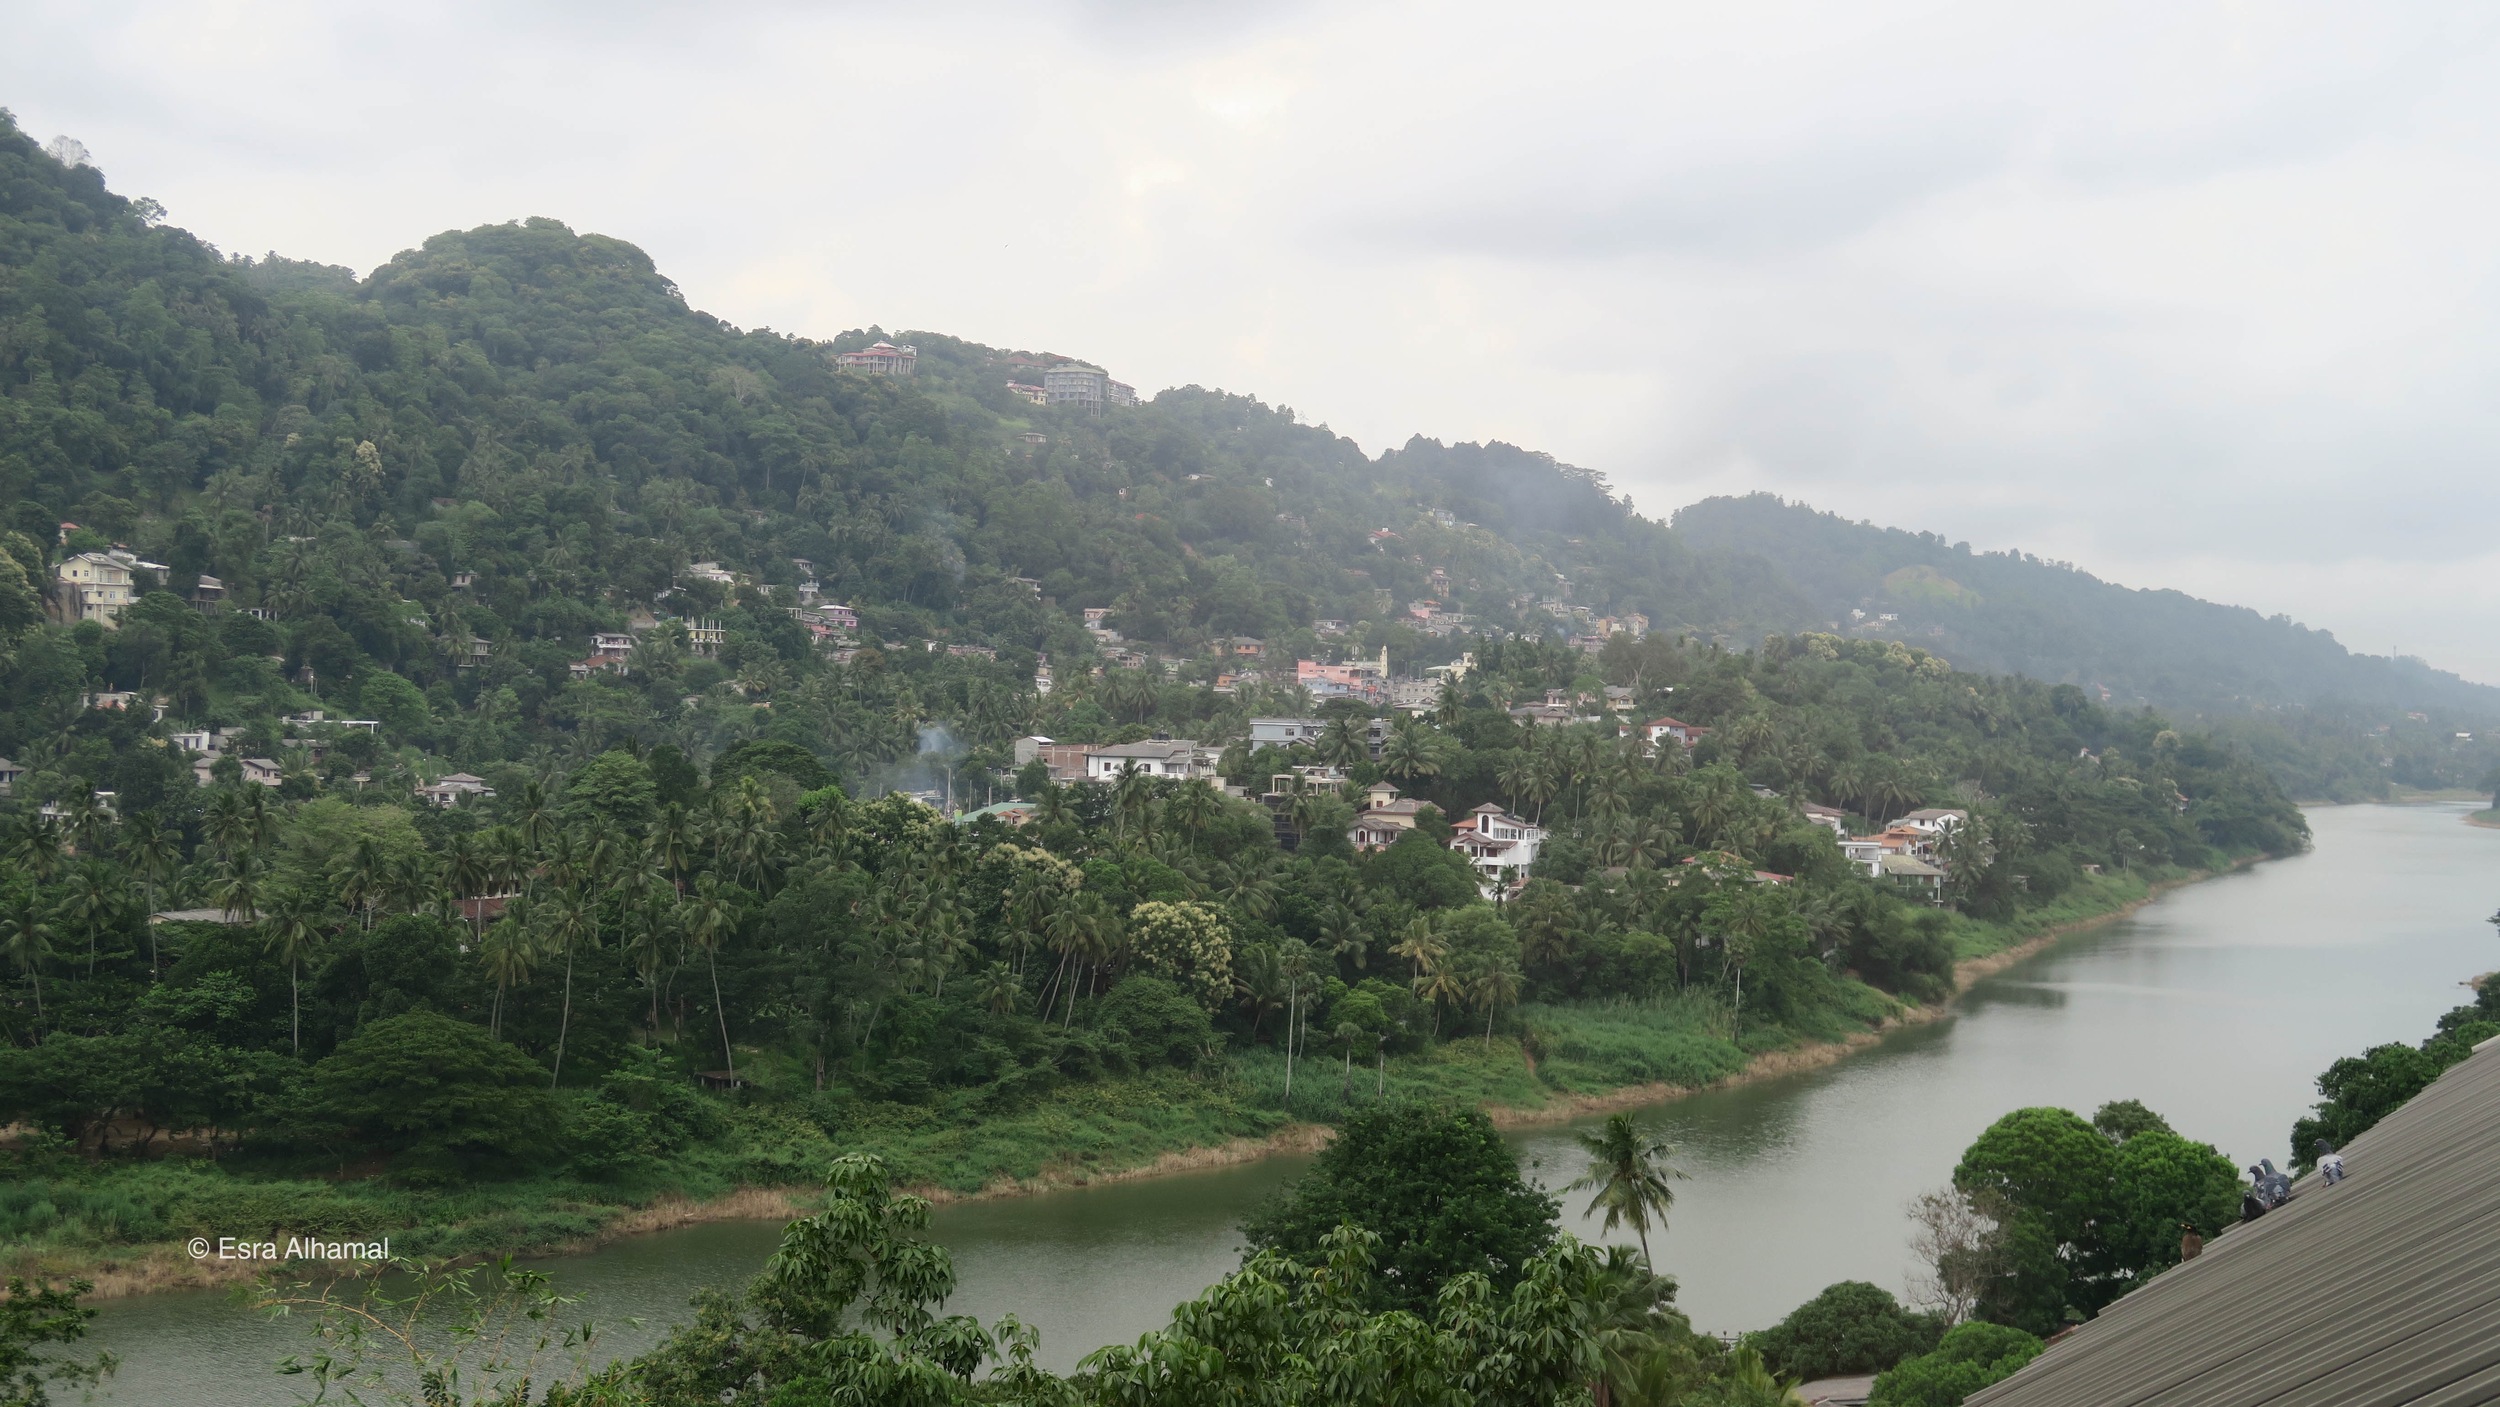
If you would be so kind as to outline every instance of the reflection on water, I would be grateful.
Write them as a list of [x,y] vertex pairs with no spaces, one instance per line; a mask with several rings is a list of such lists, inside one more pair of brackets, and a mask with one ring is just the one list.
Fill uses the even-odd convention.
[[[2013,1108],[2051,1103],[2087,1112],[2108,1099],[2137,1097],[2241,1163],[2284,1154],[2290,1121],[2315,1098],[2310,1081],[2331,1059],[2384,1040],[2420,1040],[2435,1016],[2463,998],[2458,979],[2493,967],[2484,919],[2500,901],[2500,833],[2460,825],[2460,807],[2360,807],[2312,811],[2317,850],[2178,891],[2126,921],[2075,939],[1975,986],[1951,1018],[1898,1032],[1874,1049],[1828,1068],[1637,1111],[1636,1119],[1674,1143],[1684,1172],[1669,1233],[1652,1241],[1701,1327],[1758,1328],[1834,1280],[1857,1277],[1898,1290],[1908,1270],[1903,1204],[1945,1181],[1964,1146],[1993,1119]],[[961,1289],[951,1308],[989,1319],[1011,1311],[1042,1329],[1045,1362],[1062,1369],[1101,1344],[1132,1339],[1236,1263],[1238,1217],[1301,1169],[1302,1160],[1279,1159],[1247,1167],[940,1209],[933,1230],[956,1253]],[[100,1337],[129,1363],[108,1401],[222,1406],[294,1400],[261,1369],[302,1342],[294,1330],[250,1323],[218,1295],[171,1295],[107,1306]],[[606,1328],[610,1349],[630,1352],[654,1340],[698,1284],[738,1284],[770,1254],[775,1227],[733,1222],[638,1239],[549,1266]],[[1579,1171],[1572,1126],[1529,1130],[1515,1139],[1535,1178],[1559,1188]],[[1595,1238],[1573,1199],[1565,1223]]]

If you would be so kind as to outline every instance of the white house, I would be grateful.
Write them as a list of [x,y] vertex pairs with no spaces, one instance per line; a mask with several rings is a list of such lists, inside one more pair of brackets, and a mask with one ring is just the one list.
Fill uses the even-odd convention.
[[1826,827],[1837,837],[1846,838],[1845,811],[1817,803],[1808,802],[1801,804],[1805,819],[1814,824]]
[[917,349],[909,346],[899,347],[882,340],[867,348],[837,354],[835,361],[838,368],[876,375],[907,378],[914,376],[916,369]]
[[1086,779],[1097,781],[1116,781],[1129,768],[1150,777],[1187,779],[1207,775],[1208,769],[1202,767],[1201,749],[1194,740],[1152,740],[1142,742],[1086,748]]
[[1690,749],[1712,730],[1706,727],[1691,724],[1672,717],[1660,717],[1643,725],[1644,739],[1654,747],[1663,739],[1671,739],[1684,748]]
[[1888,829],[1913,831],[1928,837],[1939,837],[1969,820],[1969,812],[1956,808],[1923,808],[1893,821]]
[[15,784],[25,773],[25,768],[4,757],[0,757],[0,796],[12,793]]
[[[1317,746],[1324,738],[1330,726],[1330,720],[1313,718],[1252,718],[1249,722],[1249,745],[1254,750],[1265,746],[1288,747],[1296,745]],[[1365,739],[1369,753],[1376,760],[1387,737],[1388,723],[1384,718],[1357,719],[1358,730]]]
[[465,796],[492,797],[495,791],[481,778],[467,773],[455,773],[444,777],[432,784],[418,787],[415,793],[429,804],[442,808],[455,807]]
[[1457,824],[1449,847],[1465,856],[1476,871],[1488,898],[1497,893],[1507,869],[1513,879],[1523,879],[1534,865],[1547,830],[1509,813],[1497,804],[1489,802],[1478,806]]
[[112,628],[135,598],[133,567],[140,565],[135,559],[116,554],[85,552],[68,557],[56,567],[56,611],[65,624],[92,619]]

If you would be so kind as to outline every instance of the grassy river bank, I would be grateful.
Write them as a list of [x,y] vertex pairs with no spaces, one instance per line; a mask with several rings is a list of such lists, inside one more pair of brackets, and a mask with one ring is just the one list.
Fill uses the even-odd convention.
[[[376,1178],[260,1178],[192,1158],[92,1163],[67,1152],[21,1152],[19,1176],[0,1188],[0,1273],[93,1280],[101,1298],[248,1280],[261,1266],[192,1256],[192,1237],[389,1238],[393,1255],[468,1256],[584,1249],[613,1239],[709,1220],[789,1217],[812,1205],[826,1165],[842,1152],[874,1151],[923,1194],[945,1202],[1220,1166],[1317,1146],[1345,1107],[1383,1098],[1422,1097],[1476,1103],[1505,1125],[1549,1123],[1825,1065],[1875,1043],[1887,1030],[1940,1017],[1951,1001],[1915,1007],[1852,980],[1827,1007],[1735,1031],[1723,997],[1697,991],[1645,1003],[1524,1004],[1492,1037],[1454,1032],[1428,1049],[1374,1066],[1313,1054],[1288,1071],[1273,1047],[1227,1056],[1217,1066],[1064,1086],[1017,1110],[989,1113],[938,1106],[855,1105],[829,1120],[768,1073],[742,1103],[723,1103],[719,1136],[597,1182],[560,1174],[451,1188],[408,1186]],[[1999,924],[1952,916],[1956,995],[1973,981],[2078,930],[2109,922],[2208,872],[2172,870],[2093,876],[2050,904]]]

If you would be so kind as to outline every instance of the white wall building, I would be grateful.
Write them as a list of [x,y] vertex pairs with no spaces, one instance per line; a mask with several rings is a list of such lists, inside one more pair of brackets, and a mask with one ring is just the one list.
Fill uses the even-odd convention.
[[869,374],[908,378],[915,374],[917,353],[915,348],[908,346],[898,347],[886,341],[879,341],[868,348],[836,354],[835,361],[838,368]]
[[1141,742],[1086,748],[1086,778],[1096,781],[1117,781],[1125,770],[1132,768],[1143,775],[1160,778],[1189,779],[1209,775],[1212,771],[1195,740],[1154,740]]
[[144,565],[131,555],[90,552],[72,555],[56,566],[56,609],[64,624],[93,619],[111,628],[135,599],[134,568]]

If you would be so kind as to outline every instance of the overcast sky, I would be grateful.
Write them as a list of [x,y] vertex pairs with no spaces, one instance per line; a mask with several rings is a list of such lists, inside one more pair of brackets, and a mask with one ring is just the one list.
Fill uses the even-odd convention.
[[1194,381],[1280,401],[1377,451],[1414,435],[1514,441],[1602,471],[1655,515],[1709,494],[1767,489],[1857,517],[2075,561],[2102,576],[2289,613],[2369,652],[2403,651],[2500,683],[2500,63],[2500,8],[2455,4],[1631,4],[1133,3],[360,6],[189,2],[11,8],[0,95],[34,137],[77,136],[113,182],[230,252],[274,251],[367,269],[436,230],[542,214],[643,245],[695,304],[739,323],[819,336],[873,323],[1087,356],[1147,390]]

